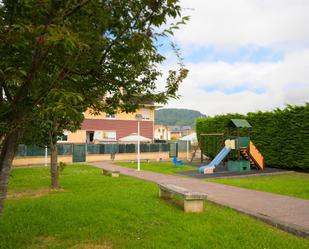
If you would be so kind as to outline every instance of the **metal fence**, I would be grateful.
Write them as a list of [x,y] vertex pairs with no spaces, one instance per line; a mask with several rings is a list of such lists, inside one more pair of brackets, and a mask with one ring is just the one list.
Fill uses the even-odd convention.
[[[129,153],[137,153],[137,144],[86,144],[86,154],[108,154]],[[26,145],[22,144],[17,147],[16,156],[24,157],[29,156],[45,156],[46,150],[48,155],[50,155],[50,147],[43,147],[32,145]],[[169,152],[172,143],[151,143],[149,144],[140,144],[140,149],[141,153],[150,152]],[[57,144],[58,155],[72,155],[73,151],[73,144]],[[179,152],[187,150],[187,141],[177,141],[177,146]],[[189,150],[190,148],[190,142],[189,144]]]

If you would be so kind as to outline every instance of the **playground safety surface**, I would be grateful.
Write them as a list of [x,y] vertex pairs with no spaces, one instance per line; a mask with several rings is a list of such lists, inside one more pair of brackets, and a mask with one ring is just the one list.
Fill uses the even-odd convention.
[[186,176],[200,179],[217,178],[228,178],[249,177],[265,175],[272,175],[285,174],[293,172],[293,171],[284,170],[275,168],[265,168],[263,171],[255,169],[251,169],[250,171],[246,172],[245,171],[239,172],[235,172],[229,171],[223,166],[218,166],[213,174],[202,174],[200,173],[196,170],[192,170],[176,172],[177,173]]

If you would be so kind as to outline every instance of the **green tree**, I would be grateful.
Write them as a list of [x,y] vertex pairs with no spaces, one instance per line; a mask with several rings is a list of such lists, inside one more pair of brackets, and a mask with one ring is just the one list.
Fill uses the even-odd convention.
[[[17,145],[24,136],[25,127],[29,127],[29,116],[45,105],[50,93],[56,90],[63,94],[79,94],[83,100],[83,107],[90,107],[95,111],[113,112],[117,109],[128,112],[133,111],[144,101],[154,101],[165,104],[169,98],[176,96],[178,86],[187,75],[187,71],[181,64],[179,71],[170,71],[167,79],[166,90],[159,93],[156,88],[156,80],[161,74],[157,67],[165,58],[158,52],[155,43],[160,36],[172,34],[173,30],[186,21],[186,17],[181,18],[181,9],[177,0],[134,0],[130,1],[112,0],[20,0],[16,1],[4,0],[0,4],[0,52],[1,56],[0,67],[0,137],[1,144],[0,165],[0,213],[2,212],[11,166]],[[167,25],[167,18],[180,19],[179,23]]]
[[34,145],[44,146],[49,145],[51,155],[50,159],[51,185],[52,188],[59,188],[59,174],[57,144],[58,139],[62,136],[65,131],[69,131],[74,132],[79,128],[84,118],[82,113],[87,109],[83,101],[83,97],[79,94],[65,91],[61,91],[54,89],[48,95],[44,101],[44,104],[36,109],[28,118],[27,127],[24,128],[23,143]]

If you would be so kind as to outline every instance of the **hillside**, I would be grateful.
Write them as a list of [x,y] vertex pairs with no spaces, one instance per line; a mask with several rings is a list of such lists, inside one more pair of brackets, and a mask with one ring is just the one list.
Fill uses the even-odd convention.
[[194,127],[194,120],[197,118],[207,116],[195,110],[186,109],[166,108],[167,109],[162,109],[156,110],[155,115],[155,123],[158,124],[172,125],[183,126],[188,125]]

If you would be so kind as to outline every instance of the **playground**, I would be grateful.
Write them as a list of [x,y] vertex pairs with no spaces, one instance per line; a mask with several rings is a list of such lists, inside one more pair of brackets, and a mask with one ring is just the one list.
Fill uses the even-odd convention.
[[[226,138],[223,133],[200,134],[201,138],[200,137],[201,158],[201,162],[203,162],[203,155],[205,151],[203,151],[203,145],[204,139],[209,139],[214,136],[220,136],[222,140],[222,147],[216,155],[213,160],[206,165],[202,165],[199,169],[199,173],[207,174],[211,174],[217,172],[222,172],[222,169],[216,170],[218,166],[225,162],[227,166],[227,171],[232,172],[250,172],[252,168],[257,169],[263,171],[265,167],[264,157],[263,156],[258,149],[250,139],[250,135],[252,127],[247,120],[243,119],[231,119],[227,125],[227,133]],[[210,150],[205,152],[210,156],[211,156]]]

